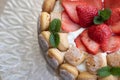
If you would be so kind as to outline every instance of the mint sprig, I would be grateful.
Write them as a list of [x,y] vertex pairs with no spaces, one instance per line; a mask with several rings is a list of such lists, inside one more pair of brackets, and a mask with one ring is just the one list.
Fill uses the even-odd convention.
[[49,27],[49,31],[51,32],[50,36],[49,41],[52,47],[58,47],[58,46],[60,42],[60,38],[58,32],[60,31],[61,25],[61,21],[59,19],[55,19],[53,20],[52,20]]
[[120,67],[112,67],[110,71],[112,75],[119,76],[120,76]]
[[57,47],[59,45],[60,39],[59,34],[57,33],[51,33],[50,37],[49,41],[50,39],[50,43],[53,47]]
[[111,74],[110,71],[111,68],[109,66],[105,66],[107,67],[104,67],[98,70],[97,73],[100,77],[105,77],[110,75]]
[[109,19],[111,15],[111,11],[108,7],[107,9],[101,10],[98,11],[98,16],[95,16],[93,21],[95,25],[96,24],[100,24]]
[[105,66],[107,67],[103,67],[97,71],[98,76],[102,77],[106,77],[110,75],[119,76],[120,76],[120,67],[113,67]]
[[100,17],[102,16],[95,16],[94,19],[94,24],[100,24],[104,22],[102,18]]
[[61,21],[59,19],[56,19],[52,20],[51,24],[50,22],[49,31],[52,32],[59,32],[61,27]]

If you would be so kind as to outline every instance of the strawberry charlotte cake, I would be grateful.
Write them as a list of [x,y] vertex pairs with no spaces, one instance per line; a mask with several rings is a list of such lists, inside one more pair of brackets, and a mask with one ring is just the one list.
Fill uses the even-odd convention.
[[63,80],[120,80],[120,28],[120,1],[118,0],[103,0],[105,1],[99,0],[44,0],[42,11],[40,15],[40,25],[39,42],[42,50],[47,61],[55,71],[57,71]]

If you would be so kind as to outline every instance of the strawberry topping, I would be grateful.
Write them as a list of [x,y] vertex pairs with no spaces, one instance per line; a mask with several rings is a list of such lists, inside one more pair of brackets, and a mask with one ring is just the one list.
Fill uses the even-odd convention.
[[65,32],[72,32],[79,29],[80,27],[80,26],[73,22],[71,20],[68,16],[66,12],[64,10],[62,13],[62,30]]
[[112,36],[109,40],[109,41],[103,44],[101,44],[101,49],[104,51],[109,53],[114,52],[120,49],[120,36]]
[[87,49],[88,52],[92,54],[97,54],[99,50],[99,44],[94,41],[90,38],[89,38],[88,34],[88,30],[85,30],[81,35],[81,40],[84,45]]
[[109,25],[113,25],[119,21],[120,21],[120,8],[115,8],[110,10],[112,10],[112,13],[109,19],[110,20],[108,20],[105,22]]
[[93,21],[94,17],[98,15],[98,11],[96,7],[85,5],[78,5],[76,9],[78,14],[79,19],[79,23],[81,27],[90,27],[93,23]]
[[104,0],[104,8],[118,8],[119,7],[120,9],[120,1],[118,0]]
[[81,41],[81,35],[80,35],[75,39],[76,47],[83,51],[86,51],[86,49],[82,42]]
[[93,6],[100,10],[101,9],[103,8],[102,0],[80,0],[83,1],[88,4]]
[[63,1],[62,4],[65,10],[73,22],[74,20],[75,23],[79,23],[79,19],[77,14],[76,7],[77,5],[81,5],[84,4],[79,1]]
[[108,40],[109,40],[112,34],[111,28],[105,24],[101,24],[99,25],[95,25],[91,26],[88,30],[88,34],[90,38],[97,42],[101,44],[102,43],[103,43]]
[[[102,0],[62,0],[62,6],[64,7],[65,11],[62,12],[62,30],[65,32],[70,32],[78,30],[81,27],[87,28],[86,30],[75,39],[76,47],[80,49],[80,50],[87,51],[92,54],[96,54],[100,51],[99,50],[110,53],[113,52],[114,52],[120,49],[120,14],[120,1],[116,0],[104,0],[104,7],[105,9],[101,9],[103,8]],[[110,9],[106,9],[107,8],[111,8]]]

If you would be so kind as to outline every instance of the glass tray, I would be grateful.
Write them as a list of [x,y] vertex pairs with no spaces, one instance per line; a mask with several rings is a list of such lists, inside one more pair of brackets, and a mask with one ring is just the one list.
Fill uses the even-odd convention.
[[38,40],[37,27],[37,23],[40,12],[41,12],[43,0],[1,0],[0,2],[6,1],[7,2],[3,5],[4,7],[4,8],[2,7],[3,12],[0,12],[0,76],[1,80],[59,80],[55,73],[54,72],[49,66],[46,62],[42,54],[43,54],[39,47]]

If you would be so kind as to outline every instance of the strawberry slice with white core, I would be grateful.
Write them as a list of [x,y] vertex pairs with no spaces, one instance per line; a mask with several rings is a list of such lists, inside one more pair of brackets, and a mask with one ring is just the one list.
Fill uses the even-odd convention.
[[89,53],[94,54],[94,55],[98,53],[99,49],[99,44],[94,41],[90,38],[89,38],[88,34],[88,30],[85,30],[81,35],[81,40],[83,44],[84,44],[87,49]]
[[110,18],[106,21],[107,25],[113,25],[118,22],[120,21],[120,8],[113,8],[112,10],[111,8],[111,13],[112,11]]
[[65,32],[72,32],[77,30],[81,27],[80,26],[73,22],[71,20],[68,16],[66,12],[64,10],[62,13],[62,30]]
[[79,23],[79,19],[77,14],[76,7],[77,5],[81,5],[84,4],[79,1],[62,1],[62,4],[65,10],[73,22],[74,20],[75,23]]
[[86,2],[86,3],[95,7],[97,7],[98,10],[99,8],[99,10],[103,8],[103,4],[102,0],[80,0],[85,2]]
[[79,23],[79,19],[76,11],[76,6],[86,4],[86,5],[90,5],[96,7],[98,10],[103,8],[102,1],[103,0],[62,0],[62,4],[65,10],[69,16],[72,20],[73,21],[76,23]]
[[111,26],[112,32],[116,34],[119,34],[120,36],[120,21]]
[[112,36],[109,40],[109,41],[101,45],[101,49],[105,52],[111,53],[116,51],[120,49],[120,36]]
[[104,8],[118,8],[119,7],[120,9],[120,0],[104,0]]
[[81,43],[80,35],[75,39],[76,47],[80,49],[78,50],[86,51],[86,49],[82,42]]

